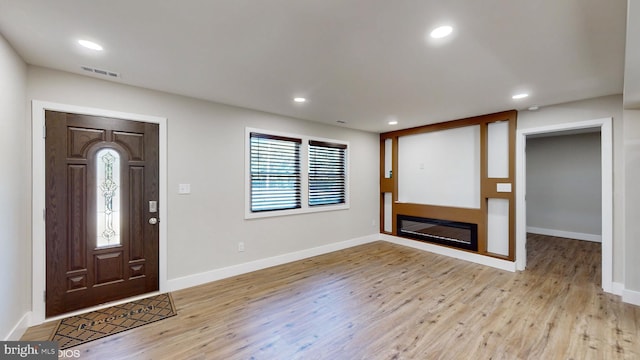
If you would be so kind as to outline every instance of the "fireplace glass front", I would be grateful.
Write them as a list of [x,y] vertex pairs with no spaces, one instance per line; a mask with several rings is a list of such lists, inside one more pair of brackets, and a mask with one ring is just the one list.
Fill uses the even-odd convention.
[[476,251],[478,250],[477,233],[477,224],[436,219],[416,217],[403,215],[397,215],[397,235],[427,242],[437,243],[459,248]]

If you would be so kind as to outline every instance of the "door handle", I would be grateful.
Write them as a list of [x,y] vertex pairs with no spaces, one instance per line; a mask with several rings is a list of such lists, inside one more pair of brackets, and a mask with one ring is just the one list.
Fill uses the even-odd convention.
[[148,222],[150,223],[148,224],[155,225],[158,223],[158,219],[154,217],[150,218]]

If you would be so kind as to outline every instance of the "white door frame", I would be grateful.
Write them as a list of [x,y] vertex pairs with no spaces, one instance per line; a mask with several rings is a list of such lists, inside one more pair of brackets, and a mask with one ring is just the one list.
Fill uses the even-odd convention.
[[[46,249],[45,194],[46,190],[45,169],[45,140],[44,136],[45,116],[45,110],[118,118],[159,124],[159,201],[161,205],[159,211],[159,243],[159,292],[167,292],[167,165],[167,119],[161,117],[119,112],[101,109],[33,100],[32,105],[32,271],[32,311],[29,326],[37,325],[49,320],[53,320],[60,317],[45,319],[46,262]],[[83,310],[76,313],[92,310],[131,300],[127,299]],[[140,297],[149,296],[146,294]]]
[[527,135],[542,134],[563,131],[596,128],[600,128],[601,138],[602,210],[602,289],[610,294],[613,290],[613,150],[612,117],[592,120],[566,123],[518,130],[516,137],[516,183],[518,187],[516,193],[516,270],[524,270],[526,266],[526,204],[525,200],[526,182],[526,157],[525,151]]

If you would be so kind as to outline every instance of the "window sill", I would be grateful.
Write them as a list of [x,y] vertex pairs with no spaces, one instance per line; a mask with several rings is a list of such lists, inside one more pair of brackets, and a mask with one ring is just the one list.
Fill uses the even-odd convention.
[[244,218],[248,220],[253,219],[267,218],[285,216],[313,213],[334,211],[343,210],[347,210],[350,208],[349,204],[341,204],[339,205],[322,205],[311,207],[287,210],[280,210],[257,212],[245,212],[245,216]]

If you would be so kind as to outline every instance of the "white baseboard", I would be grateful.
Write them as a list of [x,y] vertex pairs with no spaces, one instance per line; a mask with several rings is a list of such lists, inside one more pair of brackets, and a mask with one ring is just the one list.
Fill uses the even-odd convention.
[[29,326],[32,313],[31,310],[23,315],[19,322],[13,327],[9,333],[5,338],[4,341],[18,341],[24,334]]
[[573,239],[589,241],[596,242],[602,242],[602,235],[583,233],[573,232],[551,229],[527,226],[527,232],[537,234]]
[[640,306],[640,292],[638,291],[634,291],[626,289],[622,291],[622,300],[623,302],[635,305]]
[[279,265],[348,248],[380,240],[379,233],[370,235],[345,241],[299,251],[295,252],[249,262],[178,278],[168,280],[168,291],[175,291],[238,275]]
[[622,296],[622,295],[624,291],[624,284],[622,283],[613,282],[612,285],[611,293],[615,295]]
[[380,234],[381,239],[389,242],[429,252],[471,262],[504,270],[512,272],[516,272],[516,266],[515,262],[500,259],[445,247],[423,242],[407,239],[386,234]]

